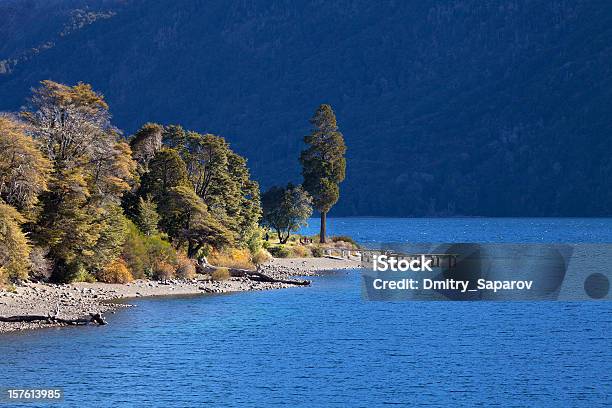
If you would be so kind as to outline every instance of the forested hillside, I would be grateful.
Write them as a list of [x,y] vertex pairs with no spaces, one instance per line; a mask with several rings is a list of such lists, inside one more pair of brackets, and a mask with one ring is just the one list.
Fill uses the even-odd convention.
[[186,128],[225,136],[234,150],[248,158],[252,172],[263,188],[288,181],[301,182],[298,156],[309,128],[308,118],[320,103],[332,104],[347,145],[347,176],[332,215],[428,215],[571,216],[612,215],[612,141],[612,6],[606,2],[557,0],[537,1],[424,0],[419,2],[321,1],[298,2],[274,0],[253,2],[132,0],[8,1],[0,2],[0,110],[17,111],[38,81],[48,79],[72,85],[82,80],[103,93],[110,106],[114,123],[130,135],[148,121],[165,124],[182,123]]

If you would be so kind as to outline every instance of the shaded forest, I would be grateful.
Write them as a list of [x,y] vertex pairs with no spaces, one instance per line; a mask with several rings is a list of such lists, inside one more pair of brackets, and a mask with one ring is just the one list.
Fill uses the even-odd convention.
[[347,141],[347,172],[342,197],[330,215],[376,215],[611,216],[612,196],[607,183],[612,175],[612,115],[612,8],[608,3],[585,1],[455,0],[447,2],[288,1],[244,2],[203,1],[183,2],[127,0],[9,1],[0,4],[4,24],[0,31],[0,110],[18,111],[33,85],[45,79],[73,84],[82,79],[106,96],[115,125],[133,134],[146,121],[183,124],[186,128],[227,137],[235,151],[248,159],[254,177],[265,189],[273,184],[301,181],[298,157],[313,107],[324,101],[333,105]]

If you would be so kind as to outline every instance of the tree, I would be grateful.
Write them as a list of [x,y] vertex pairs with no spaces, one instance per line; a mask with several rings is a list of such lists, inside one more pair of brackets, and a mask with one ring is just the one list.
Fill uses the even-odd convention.
[[314,206],[320,213],[321,220],[320,237],[320,243],[326,243],[326,216],[331,207],[339,200],[339,184],[345,179],[346,163],[344,155],[346,151],[343,135],[338,129],[335,115],[330,105],[321,104],[309,122],[314,126],[311,134],[305,136],[304,140],[308,147],[300,154],[300,161],[303,167],[302,174],[304,179],[303,188],[312,196]]
[[21,114],[32,127],[34,138],[40,141],[48,157],[52,160],[56,171],[85,166],[91,163],[109,157],[117,139],[117,130],[111,125],[108,106],[104,100],[103,96],[93,91],[90,85],[81,83],[73,87],[46,80],[41,82],[41,86],[34,90],[29,103],[30,109]]
[[161,125],[153,123],[147,123],[141,127],[130,140],[130,146],[132,150],[134,160],[138,163],[139,173],[142,174],[148,171],[149,162],[162,147],[162,137],[164,129]]
[[188,256],[193,257],[205,245],[210,245],[217,248],[233,243],[234,237],[230,230],[220,221],[209,212],[205,203],[201,197],[197,195],[189,179],[186,165],[175,149],[162,148],[149,163],[149,172],[143,176],[142,194],[150,194],[157,204],[160,217],[159,225],[163,231],[168,234],[177,248],[185,244],[187,245]]
[[143,175],[140,196],[150,195],[158,203],[158,207],[161,211],[164,200],[167,196],[172,188],[182,186],[189,185],[185,163],[174,149],[164,148],[157,152],[149,164],[149,172]]
[[247,164],[246,159],[230,150],[228,157],[228,166],[231,179],[235,181],[238,185],[237,204],[235,212],[233,216],[238,220],[237,227],[237,239],[241,242],[246,243],[255,234],[259,235],[258,225],[262,215],[262,210],[260,196],[259,184],[250,178],[250,173]]
[[189,180],[196,194],[202,199],[211,215],[229,229],[234,236],[234,240],[240,245],[245,245],[256,230],[258,222],[261,216],[261,209],[258,184],[250,178],[250,174],[245,159],[231,150],[229,145],[224,138],[210,134],[200,134],[196,132],[187,132],[178,126],[172,126],[167,128],[163,138],[164,142],[178,151],[185,163]]
[[68,281],[86,273],[94,273],[117,257],[122,247],[126,232],[125,219],[118,204],[123,194],[135,181],[136,166],[131,157],[131,151],[127,143],[120,140],[118,130],[111,125],[108,106],[101,95],[92,90],[90,85],[79,83],[73,87],[49,81],[43,81],[40,87],[34,90],[28,110],[21,112],[35,140],[39,142],[52,163],[52,176],[48,184],[48,190],[41,195],[42,213],[33,230],[33,237],[37,244],[49,249],[49,255],[54,265],[51,278],[56,281]]
[[28,272],[30,265],[29,261],[30,247],[27,239],[20,226],[25,220],[23,216],[14,208],[8,205],[0,200],[0,284],[8,280],[12,281],[27,278]]
[[119,203],[124,193],[130,190],[135,184],[137,179],[136,162],[132,160],[132,153],[128,144],[122,141],[116,141],[108,150],[108,156],[104,157],[98,157],[91,161],[87,169],[89,182],[88,187],[92,195],[92,199],[98,200],[101,204],[109,202],[115,203]]
[[169,234],[174,237],[177,247],[185,243],[187,244],[187,253],[188,257],[195,257],[204,246],[208,245],[216,249],[220,249],[233,243],[232,233],[209,213],[203,201],[190,186],[179,186],[173,188],[167,199],[168,203],[166,210],[166,214],[167,218],[166,223]]
[[139,197],[137,220],[136,218],[136,224],[145,236],[151,236],[157,234],[157,229],[159,221],[159,216],[156,203],[152,199],[150,195],[145,198]]
[[301,186],[295,186],[288,184],[286,188],[272,187],[262,195],[263,215],[262,222],[267,226],[275,230],[277,233],[281,244],[286,243],[290,236],[291,232],[297,231],[300,227],[306,225],[306,221],[312,214],[312,198],[305,192]]
[[39,194],[47,188],[47,183],[51,169],[50,161],[40,152],[40,145],[27,135],[25,126],[7,115],[0,115],[0,198],[10,205],[23,212],[37,203]]

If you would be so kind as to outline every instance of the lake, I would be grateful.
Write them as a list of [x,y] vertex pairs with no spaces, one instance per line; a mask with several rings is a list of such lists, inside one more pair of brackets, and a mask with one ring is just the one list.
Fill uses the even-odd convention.
[[[136,307],[108,316],[109,326],[51,329],[0,336],[0,386],[40,387],[44,386],[65,387],[65,405],[82,407],[131,406],[189,407],[207,404],[214,406],[336,406],[367,407],[398,404],[415,406],[606,407],[612,403],[612,308],[609,302],[369,302],[361,298],[359,271],[348,271],[315,278],[311,287],[262,292],[135,300]],[[612,242],[612,219],[437,219],[331,218],[330,234],[354,236],[359,242]],[[305,231],[314,234],[319,227],[314,219]]]

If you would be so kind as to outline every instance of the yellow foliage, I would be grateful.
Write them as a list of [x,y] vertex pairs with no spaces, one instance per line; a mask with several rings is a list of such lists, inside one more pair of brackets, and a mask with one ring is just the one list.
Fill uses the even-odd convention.
[[0,201],[0,282],[9,280],[22,279],[26,279],[28,275],[28,271],[30,267],[29,257],[30,251],[30,247],[26,237],[21,229],[20,224],[24,222],[23,216],[14,208]]
[[228,268],[224,267],[219,267],[214,270],[211,275],[211,279],[215,281],[221,281],[230,279],[231,275]]
[[104,99],[103,95],[94,92],[90,84],[80,82],[76,85],[70,86],[59,83],[49,80],[42,80],[41,87],[35,90],[35,97],[42,98],[53,101],[56,104],[61,106],[78,105],[86,108],[92,111],[99,110],[108,110],[108,106]]
[[310,251],[307,247],[303,246],[295,245],[297,246],[290,247],[291,253],[291,257],[295,257],[299,258],[304,257],[308,257],[312,256]]
[[39,144],[26,134],[24,125],[5,115],[0,115],[0,197],[7,203],[21,210],[28,209],[37,202],[38,195],[47,188],[47,182],[51,169],[50,161],[41,153]]
[[259,265],[267,262],[272,259],[272,257],[268,251],[262,248],[263,249],[260,249],[253,255],[252,260],[255,265]]
[[175,276],[175,268],[170,264],[166,262],[162,261],[155,265],[153,273],[153,277],[158,280],[163,281],[171,279]]
[[223,252],[213,252],[208,259],[209,263],[217,266],[234,268],[245,269],[252,269],[254,266],[251,260],[251,255],[249,249],[240,249],[234,248]]
[[101,271],[97,275],[97,279],[102,282],[109,283],[128,283],[133,281],[133,277],[128,268],[124,260],[118,258],[109,264]]
[[176,270],[176,275],[178,278],[190,280],[195,278],[196,273],[196,269],[194,260],[187,258],[184,254],[179,254],[177,262],[178,266]]

